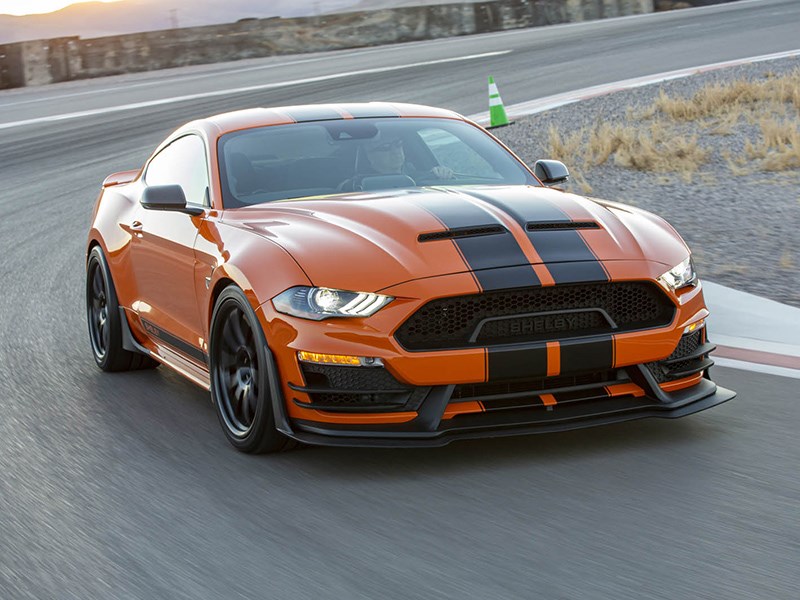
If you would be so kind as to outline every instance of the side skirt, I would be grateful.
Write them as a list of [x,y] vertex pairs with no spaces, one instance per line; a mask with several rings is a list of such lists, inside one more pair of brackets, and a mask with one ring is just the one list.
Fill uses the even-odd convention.
[[150,350],[139,342],[135,337],[130,327],[127,316],[126,308],[119,307],[121,321],[122,345],[125,350],[143,354],[151,357],[185,377],[206,391],[210,391],[210,375],[207,369],[202,368],[185,358],[177,352],[160,344],[156,344],[156,350]]

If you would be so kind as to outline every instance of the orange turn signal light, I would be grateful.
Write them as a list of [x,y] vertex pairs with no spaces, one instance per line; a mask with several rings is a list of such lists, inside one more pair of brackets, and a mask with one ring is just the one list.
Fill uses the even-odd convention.
[[685,327],[684,334],[692,333],[703,326],[705,322],[705,319],[701,319]]
[[362,358],[355,356],[341,355],[316,353],[304,351],[298,351],[297,356],[300,361],[324,364],[331,364],[355,366],[362,366]]

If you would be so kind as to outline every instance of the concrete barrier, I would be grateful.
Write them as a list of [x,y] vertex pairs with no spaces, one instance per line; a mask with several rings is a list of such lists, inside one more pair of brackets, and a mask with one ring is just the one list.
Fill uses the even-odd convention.
[[496,0],[485,2],[419,6],[288,19],[279,18],[242,20],[237,23],[87,39],[72,37],[0,45],[0,89],[48,84],[55,82],[242,59],[414,41],[653,12],[655,0]]

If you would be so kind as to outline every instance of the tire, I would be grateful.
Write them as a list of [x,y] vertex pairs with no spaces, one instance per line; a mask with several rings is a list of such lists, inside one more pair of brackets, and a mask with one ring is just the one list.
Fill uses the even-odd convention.
[[295,442],[276,430],[272,404],[265,336],[255,313],[241,289],[232,285],[223,290],[217,300],[212,317],[210,337],[210,375],[212,399],[224,433],[231,444],[239,451],[252,454],[283,451],[295,446]]
[[95,246],[90,252],[87,263],[86,290],[86,306],[91,348],[97,366],[104,371],[115,372],[155,368],[160,364],[148,356],[137,352],[128,351],[123,348],[123,341],[121,317],[114,285],[103,252],[99,246]]

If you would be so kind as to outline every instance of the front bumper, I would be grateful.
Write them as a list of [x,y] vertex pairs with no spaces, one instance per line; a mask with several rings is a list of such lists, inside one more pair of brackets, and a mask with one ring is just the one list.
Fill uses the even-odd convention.
[[560,402],[555,405],[535,405],[501,411],[462,414],[451,418],[443,418],[456,386],[432,386],[420,404],[415,418],[405,423],[388,425],[371,424],[367,426],[289,419],[274,359],[267,348],[270,365],[270,381],[273,392],[272,401],[277,429],[287,436],[304,443],[315,445],[352,447],[440,447],[456,440],[499,437],[571,430],[650,417],[678,418],[710,408],[734,398],[736,393],[718,386],[705,375],[695,385],[672,392],[664,392],[646,365],[636,365],[627,369],[628,377],[646,394],[613,396],[602,399],[577,399],[573,402]]

